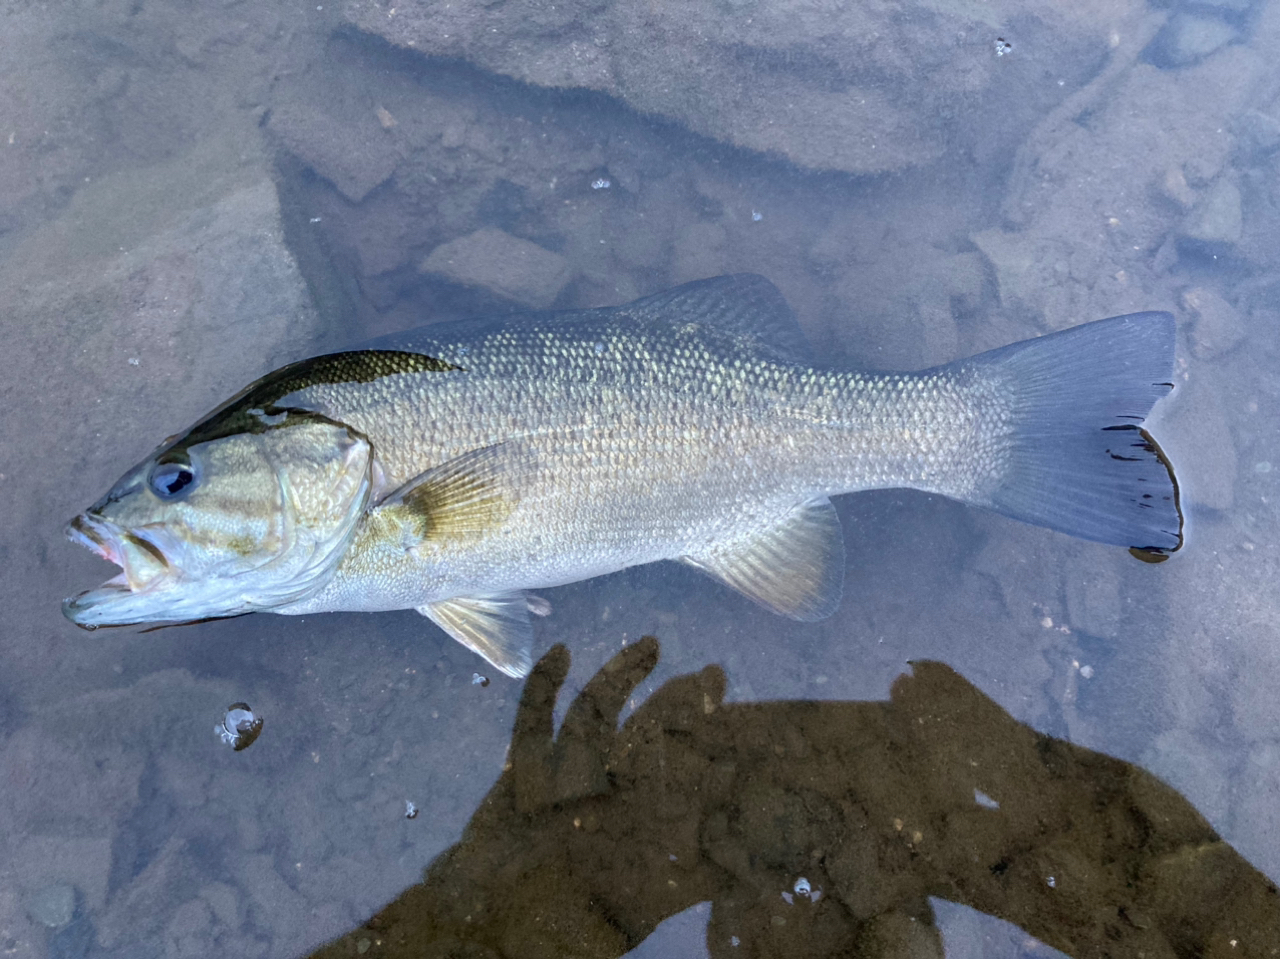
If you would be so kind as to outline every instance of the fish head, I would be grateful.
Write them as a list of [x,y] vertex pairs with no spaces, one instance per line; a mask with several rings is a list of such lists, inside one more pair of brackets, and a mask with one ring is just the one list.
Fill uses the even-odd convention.
[[243,408],[230,415],[216,412],[182,436],[172,439],[119,480],[101,500],[69,523],[68,537],[122,568],[119,574],[98,587],[64,601],[67,618],[85,628],[220,617],[283,607],[313,593],[328,581],[367,506],[377,470],[370,442],[360,433],[312,411]]

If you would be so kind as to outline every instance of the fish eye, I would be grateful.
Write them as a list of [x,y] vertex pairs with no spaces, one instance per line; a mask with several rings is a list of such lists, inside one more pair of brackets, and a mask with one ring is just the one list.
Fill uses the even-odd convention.
[[194,486],[197,479],[194,467],[189,462],[181,461],[158,462],[152,469],[148,478],[148,484],[152,492],[162,500],[174,500]]

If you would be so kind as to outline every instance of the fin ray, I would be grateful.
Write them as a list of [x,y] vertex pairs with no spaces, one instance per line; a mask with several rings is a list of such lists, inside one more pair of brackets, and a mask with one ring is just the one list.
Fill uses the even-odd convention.
[[533,630],[526,596],[522,593],[457,597],[417,607],[418,612],[432,621],[454,639],[473,651],[507,675],[517,678],[527,675],[532,667]]
[[520,455],[509,442],[470,451],[429,469],[406,483],[383,499],[374,509],[386,516],[393,516],[421,539],[470,538],[492,530],[511,513],[519,499],[517,486],[510,480]]
[[809,364],[813,359],[811,347],[783,295],[772,282],[759,274],[743,273],[720,276],[691,282],[618,307],[617,311],[644,321],[664,321],[676,326],[693,321],[737,336],[753,339],[766,346],[780,358],[793,362]]
[[829,499],[822,497],[801,504],[773,523],[715,546],[703,553],[681,557],[680,561],[700,569],[773,612],[801,621],[818,621],[831,615],[839,605],[843,588],[844,566],[843,537],[838,516]]
[[1007,466],[998,482],[973,502],[1014,518],[1098,542],[1159,552],[1175,552],[1182,544],[1183,521],[1176,478],[1166,457],[1141,425],[1155,402],[1172,388],[1175,347],[1175,319],[1167,312],[1149,312],[1113,317],[994,350],[949,366],[960,375],[996,378],[1009,408],[1005,444]]

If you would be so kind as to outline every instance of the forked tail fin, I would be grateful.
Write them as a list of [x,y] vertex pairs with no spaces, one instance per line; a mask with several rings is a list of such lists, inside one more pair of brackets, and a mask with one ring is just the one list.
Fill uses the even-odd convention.
[[1009,516],[1086,539],[1160,554],[1174,551],[1182,545],[1182,520],[1177,483],[1170,463],[1142,424],[1154,403],[1172,388],[1176,323],[1168,312],[1146,312],[1113,317],[1004,347],[954,364],[956,371],[994,381],[1008,417],[1003,430],[1007,445],[1002,451],[1008,465],[999,482],[977,503]]

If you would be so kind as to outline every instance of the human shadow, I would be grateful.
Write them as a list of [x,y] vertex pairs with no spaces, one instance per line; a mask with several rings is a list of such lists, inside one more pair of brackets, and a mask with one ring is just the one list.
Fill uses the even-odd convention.
[[712,957],[944,957],[928,897],[950,900],[1006,920],[1070,956],[1171,958],[1280,956],[1280,897],[1275,886],[1220,838],[1186,799],[1150,774],[1132,764],[1038,733],[1012,717],[946,665],[922,661],[894,683],[889,701],[724,703],[725,675],[716,665],[667,682],[618,727],[619,712],[659,658],[658,641],[648,637],[617,654],[580,692],[556,736],[552,710],[571,658],[559,645],[542,658],[528,679],[513,729],[508,764],[457,843],[429,866],[424,878],[364,924],[313,954],[317,957],[619,957],[642,942],[661,921],[699,902],[712,902],[706,942]]

